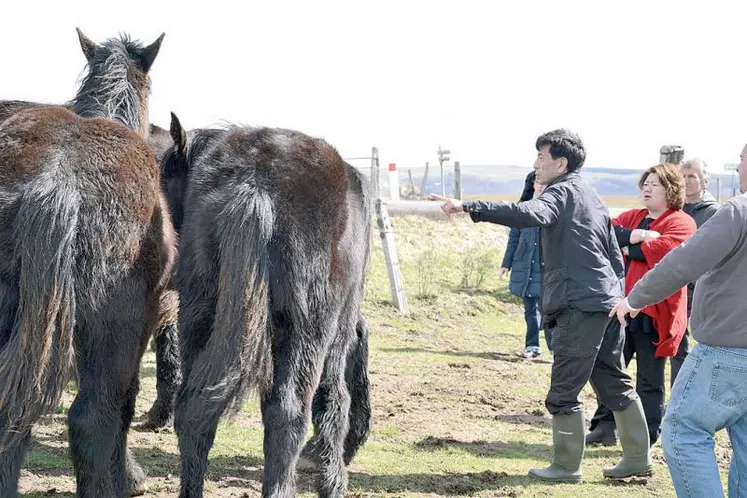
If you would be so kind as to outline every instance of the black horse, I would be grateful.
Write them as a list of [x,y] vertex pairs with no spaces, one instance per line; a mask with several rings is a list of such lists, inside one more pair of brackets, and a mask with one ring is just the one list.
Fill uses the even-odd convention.
[[311,416],[316,432],[303,453],[320,470],[319,493],[325,496],[343,496],[347,483],[345,467],[370,432],[371,417],[367,371],[368,331],[360,312],[371,240],[370,198],[366,180],[327,143],[292,130],[261,128],[191,130],[190,139],[172,114],[173,148],[165,153],[162,163],[162,188],[168,199],[180,241],[176,280],[181,300],[179,326],[183,381],[177,397],[175,421],[181,455],[181,497],[202,497],[208,452],[213,443],[219,418],[225,412],[239,409],[251,388],[259,390],[265,434],[264,496],[290,496],[295,494],[295,469]]
[[62,107],[41,106],[17,112],[0,124],[0,497],[16,497],[20,468],[30,440],[31,428],[41,415],[55,408],[68,381],[77,374],[79,391],[68,413],[70,451],[75,469],[79,497],[123,497],[145,477],[127,450],[127,436],[139,387],[138,373],[141,356],[158,319],[159,301],[171,275],[175,254],[175,238],[168,209],[160,191],[160,170],[145,138],[148,128],[147,106],[150,82],[148,73],[158,53],[163,35],[147,48],[125,36],[98,45],[78,32],[89,69],[69,110]]
[[[176,392],[181,379],[181,374],[179,369],[178,340],[177,336],[178,296],[176,290],[170,290],[162,295],[160,307],[159,324],[154,333],[154,340],[156,356],[157,398],[145,416],[145,420],[141,427],[145,430],[153,430],[167,426],[173,421],[173,414]],[[149,127],[147,139],[159,163],[164,153],[172,143],[170,132],[151,123]],[[53,104],[16,100],[0,100],[0,123],[11,116],[23,110],[57,107]],[[74,102],[68,102],[60,106],[73,111]]]

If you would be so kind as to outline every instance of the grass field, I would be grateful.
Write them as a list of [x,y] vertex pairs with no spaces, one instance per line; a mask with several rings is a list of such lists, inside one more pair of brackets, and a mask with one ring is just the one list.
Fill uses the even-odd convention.
[[[657,473],[651,479],[620,483],[603,479],[601,469],[614,464],[622,456],[620,447],[587,449],[584,467],[584,485],[550,485],[536,482],[525,475],[530,468],[548,463],[551,456],[551,425],[543,400],[549,385],[551,362],[546,352],[536,361],[525,360],[519,354],[525,341],[521,301],[507,292],[506,282],[497,276],[507,230],[494,225],[472,224],[464,219],[440,222],[415,217],[393,218],[411,313],[406,317],[399,316],[391,305],[387,275],[377,235],[364,309],[371,328],[371,353],[370,370],[373,386],[374,429],[371,437],[349,469],[349,495],[354,496],[553,496],[578,498],[675,496],[659,444],[652,450]],[[257,496],[261,492],[262,452],[262,430],[256,403],[251,402],[235,420],[222,423],[211,453],[206,496],[223,497]],[[60,412],[37,426],[21,479],[22,497],[73,496],[74,481],[67,449],[64,413],[72,398],[72,391],[65,396]],[[174,431],[148,433],[131,430],[131,448],[149,476],[149,497],[177,496],[179,480],[179,461]],[[155,370],[153,354],[149,352],[142,366],[143,389],[138,401],[138,416],[142,415],[155,397]],[[721,433],[717,439],[717,452],[722,470],[726,470],[730,453],[727,437]],[[314,490],[314,475],[298,474],[298,491],[307,495]],[[589,387],[583,393],[588,419],[597,405]]]

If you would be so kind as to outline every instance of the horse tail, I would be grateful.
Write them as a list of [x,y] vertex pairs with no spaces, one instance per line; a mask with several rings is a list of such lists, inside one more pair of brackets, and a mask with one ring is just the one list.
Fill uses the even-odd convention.
[[208,396],[221,411],[237,412],[242,406],[248,392],[255,389],[263,394],[271,386],[273,371],[271,346],[272,334],[269,319],[269,264],[268,245],[273,233],[274,213],[272,201],[268,193],[254,186],[245,185],[227,203],[215,219],[219,257],[219,272],[215,317],[210,337],[191,369],[186,388],[200,396]]
[[0,352],[0,448],[0,452],[22,439],[37,419],[57,406],[64,388],[73,376],[75,367],[74,335],[76,306],[75,293],[75,248],[80,206],[80,197],[71,178],[58,170],[49,177],[40,177],[31,182],[22,194],[13,235],[15,244],[14,252],[19,261],[20,274],[16,315],[9,339]]
[[356,325],[356,337],[347,357],[346,372],[346,382],[351,399],[349,414],[349,430],[345,440],[343,457],[345,465],[349,465],[358,451],[366,442],[371,432],[373,420],[371,407],[370,384],[368,373],[369,347],[369,330],[365,319],[361,314]]

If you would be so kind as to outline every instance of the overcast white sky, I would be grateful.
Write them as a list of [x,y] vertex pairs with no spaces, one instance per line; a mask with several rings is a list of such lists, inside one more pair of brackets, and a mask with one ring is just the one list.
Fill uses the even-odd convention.
[[660,144],[682,144],[688,156],[701,155],[718,171],[725,162],[736,162],[746,139],[747,2],[625,1],[404,1],[204,1],[190,6],[187,2],[78,0],[46,2],[26,1],[3,2],[1,97],[56,102],[71,98],[85,63],[74,29],[77,25],[96,42],[125,31],[148,44],[162,32],[167,34],[152,71],[151,121],[167,127],[171,109],[189,129],[227,121],[292,128],[327,139],[346,157],[369,155],[371,146],[379,147],[382,162],[411,166],[435,160],[438,144],[452,151],[451,157],[465,164],[532,164],[536,135],[553,128],[567,127],[579,132],[587,146],[587,165],[641,168],[656,163]]

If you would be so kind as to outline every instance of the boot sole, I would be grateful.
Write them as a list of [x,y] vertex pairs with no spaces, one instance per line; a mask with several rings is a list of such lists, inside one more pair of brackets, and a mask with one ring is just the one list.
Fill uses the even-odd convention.
[[603,473],[605,478],[611,479],[620,480],[626,479],[634,477],[650,477],[654,475],[654,468],[650,468],[639,472],[634,472],[628,473],[624,475],[610,475],[604,472]]
[[582,482],[582,476],[570,476],[553,478],[540,476],[531,472],[527,475],[536,479],[546,482],[569,483],[578,483]]
[[533,475],[529,475],[536,479],[540,480],[544,482],[563,483],[567,483],[571,484],[582,483],[582,477],[576,478],[545,478]]

